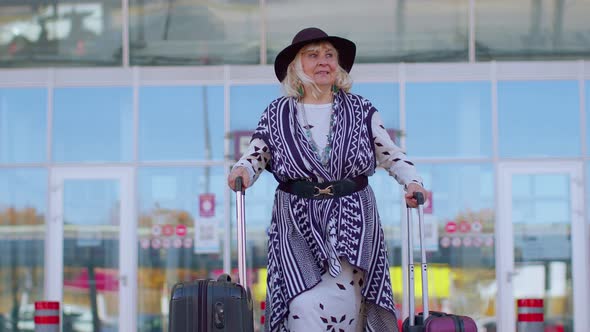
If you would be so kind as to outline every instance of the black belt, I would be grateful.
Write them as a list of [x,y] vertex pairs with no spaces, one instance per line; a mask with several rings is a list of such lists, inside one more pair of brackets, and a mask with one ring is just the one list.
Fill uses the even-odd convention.
[[278,188],[283,191],[289,193],[305,198],[322,199],[346,196],[363,189],[368,186],[368,177],[364,175],[361,175],[354,178],[328,182],[319,183],[302,180],[297,180],[279,183]]

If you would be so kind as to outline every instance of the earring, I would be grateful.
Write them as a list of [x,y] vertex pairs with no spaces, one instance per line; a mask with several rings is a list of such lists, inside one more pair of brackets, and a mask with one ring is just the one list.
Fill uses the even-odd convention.
[[332,91],[334,94],[338,93],[339,89],[337,85],[334,84],[332,87]]
[[297,91],[301,98],[302,97],[304,96],[304,91],[303,84],[300,84]]

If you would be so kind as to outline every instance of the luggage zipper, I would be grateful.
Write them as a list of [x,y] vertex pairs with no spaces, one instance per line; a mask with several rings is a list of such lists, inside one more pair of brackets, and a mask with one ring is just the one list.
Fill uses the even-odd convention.
[[465,332],[464,328],[464,324],[462,319],[458,316],[454,315],[449,315],[453,320],[455,324],[455,331],[460,332]]
[[208,280],[204,280],[199,282],[198,293],[198,316],[199,322],[198,326],[199,326],[198,332],[208,332],[208,327],[207,320],[209,308],[207,307],[208,289]]

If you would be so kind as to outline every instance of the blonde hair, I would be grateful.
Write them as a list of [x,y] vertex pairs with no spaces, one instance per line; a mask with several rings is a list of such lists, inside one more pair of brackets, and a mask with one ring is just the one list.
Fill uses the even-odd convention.
[[[285,96],[301,98],[300,89],[302,89],[304,84],[312,86],[311,94],[317,99],[321,91],[315,83],[309,76],[304,73],[301,58],[302,54],[311,51],[316,51],[323,46],[328,45],[335,50],[337,56],[338,54],[337,48],[336,50],[330,42],[325,41],[308,44],[302,47],[288,67],[285,79],[281,82]],[[339,89],[349,92],[352,86],[352,80],[347,72],[338,64],[335,83],[335,86]]]

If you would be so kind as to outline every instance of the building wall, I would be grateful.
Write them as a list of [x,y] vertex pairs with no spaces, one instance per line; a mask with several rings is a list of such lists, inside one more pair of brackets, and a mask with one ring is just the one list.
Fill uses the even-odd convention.
[[[207,67],[28,69],[0,70],[0,245],[7,254],[0,261],[0,313],[11,318],[15,302],[21,308],[20,325],[32,324],[24,316],[36,299],[56,299],[81,316],[73,320],[74,330],[89,325],[93,290],[102,324],[119,324],[120,330],[166,331],[168,295],[174,282],[215,276],[236,266],[234,197],[226,185],[226,174],[240,148],[236,145],[252,131],[266,105],[281,93],[270,66],[213,66]],[[509,308],[514,298],[544,297],[547,321],[579,332],[589,322],[578,313],[589,305],[588,268],[589,233],[585,207],[588,165],[589,63],[581,61],[432,64],[356,64],[352,72],[355,92],[369,98],[381,113],[386,125],[415,162],[432,196],[427,214],[431,309],[472,315],[482,328],[491,322],[508,329],[516,321]],[[376,196],[388,246],[394,294],[401,308],[406,281],[405,218],[400,187],[382,169],[369,180]],[[250,280],[256,303],[264,300],[266,229],[269,224],[275,180],[266,172],[247,194],[248,263]],[[138,318],[116,321],[119,314]],[[94,290],[88,279],[99,280]]]

